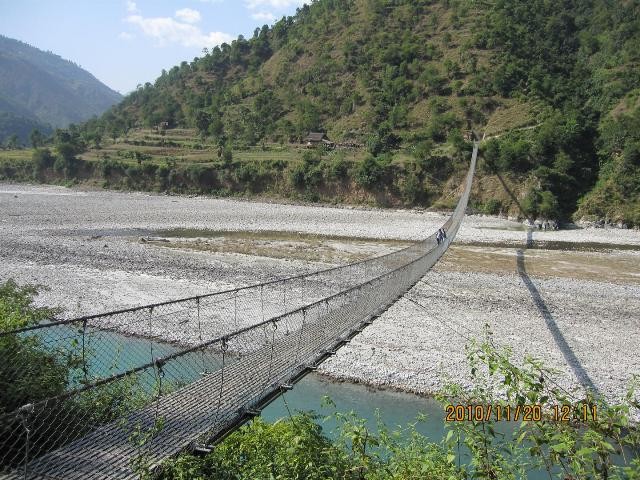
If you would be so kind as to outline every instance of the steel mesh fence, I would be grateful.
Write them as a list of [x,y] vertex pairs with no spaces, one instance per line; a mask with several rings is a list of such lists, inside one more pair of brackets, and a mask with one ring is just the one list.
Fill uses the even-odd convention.
[[[197,297],[75,319],[52,322],[0,334],[0,346],[6,365],[0,382],[25,384],[0,406],[0,471],[26,476],[54,478],[135,478],[136,466],[157,465],[162,459],[188,448],[214,441],[243,421],[275,393],[322,360],[372,318],[409,289],[437,262],[455,237],[466,211],[478,153],[476,145],[458,206],[444,225],[448,237],[438,244],[435,234],[402,250],[368,260],[295,277]],[[44,387],[31,392],[36,384]]]

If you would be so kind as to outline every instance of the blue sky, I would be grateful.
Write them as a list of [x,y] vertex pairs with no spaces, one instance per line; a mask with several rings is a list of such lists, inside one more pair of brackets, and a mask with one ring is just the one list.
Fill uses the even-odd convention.
[[107,85],[123,94],[135,89],[136,85],[154,81],[164,69],[168,69],[184,60],[191,61],[194,57],[202,55],[202,49],[236,38],[240,34],[250,37],[256,27],[271,23],[285,15],[292,15],[306,0],[62,0],[58,1],[32,0],[0,0],[0,34],[23,41],[43,50],[49,50],[83,67]]

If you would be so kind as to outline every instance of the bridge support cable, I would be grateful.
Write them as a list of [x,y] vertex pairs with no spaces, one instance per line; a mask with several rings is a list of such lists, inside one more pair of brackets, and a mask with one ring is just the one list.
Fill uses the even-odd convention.
[[[443,226],[448,238],[437,244],[435,234],[408,247],[382,256],[317,272],[218,293],[62,321],[52,321],[33,327],[0,333],[0,341],[12,346],[7,351],[24,351],[44,355],[58,368],[71,368],[69,376],[50,390],[0,413],[0,472],[10,472],[8,478],[110,479],[137,478],[134,467],[142,450],[146,464],[153,466],[172,455],[218,441],[278,395],[283,385],[290,385],[347,341],[410,289],[439,260],[454,239],[465,215],[475,170],[478,148],[476,144],[457,208]],[[182,340],[171,336],[171,332],[196,331],[196,344],[169,351],[161,340]],[[16,358],[2,359],[10,366],[6,370],[15,381],[37,380],[38,371],[28,371],[15,362]],[[105,348],[116,354],[104,355]]]

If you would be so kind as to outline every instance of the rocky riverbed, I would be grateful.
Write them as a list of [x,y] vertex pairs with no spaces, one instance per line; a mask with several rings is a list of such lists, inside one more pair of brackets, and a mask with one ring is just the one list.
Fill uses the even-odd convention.
[[[0,184],[0,281],[12,278],[21,283],[37,283],[49,288],[38,297],[38,303],[64,306],[67,317],[185,297],[293,275],[388,252],[437,230],[447,215],[419,211],[321,207],[127,193],[84,191],[54,187]],[[621,399],[631,375],[640,373],[640,232],[630,230],[576,229],[531,232],[518,223],[493,217],[470,216],[465,219],[453,249],[407,296],[428,307],[423,309],[405,298],[397,302],[351,343],[322,365],[321,372],[333,377],[421,393],[434,393],[447,377],[468,382],[464,347],[470,337],[481,338],[488,324],[497,344],[511,347],[516,361],[532,354],[560,371],[561,383],[568,388],[586,385],[613,399]]]

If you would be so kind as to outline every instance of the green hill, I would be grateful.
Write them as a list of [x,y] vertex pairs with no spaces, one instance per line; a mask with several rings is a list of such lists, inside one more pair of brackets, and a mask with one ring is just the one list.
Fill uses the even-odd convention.
[[[165,141],[141,130],[166,123],[170,129],[193,129],[199,137],[189,140],[198,153],[197,167],[180,166],[186,155],[163,161],[161,151],[141,152],[157,165],[143,173],[142,165],[120,168],[123,183],[104,177],[110,186],[187,190],[220,193],[272,193],[318,200],[355,201],[410,205],[449,205],[468,158],[470,130],[489,139],[483,143],[483,158],[474,195],[477,207],[487,212],[551,218],[590,217],[640,224],[640,118],[638,98],[640,91],[640,4],[626,0],[495,0],[318,0],[270,26],[256,29],[254,35],[205,51],[202,57],[176,66],[132,93],[96,121],[83,125],[85,138],[111,138],[133,150],[142,146],[168,147]],[[362,148],[304,153],[286,146],[302,141],[309,131],[325,131],[332,141]],[[251,161],[242,153],[256,149],[294,153],[262,162]],[[96,151],[87,158],[100,158]]]
[[72,123],[78,123],[100,114],[122,99],[121,95],[105,86],[89,73],[72,63],[50,52],[44,52],[19,41],[0,36],[0,141],[15,133],[25,143],[31,130],[28,127],[51,131],[51,127],[65,127]]

